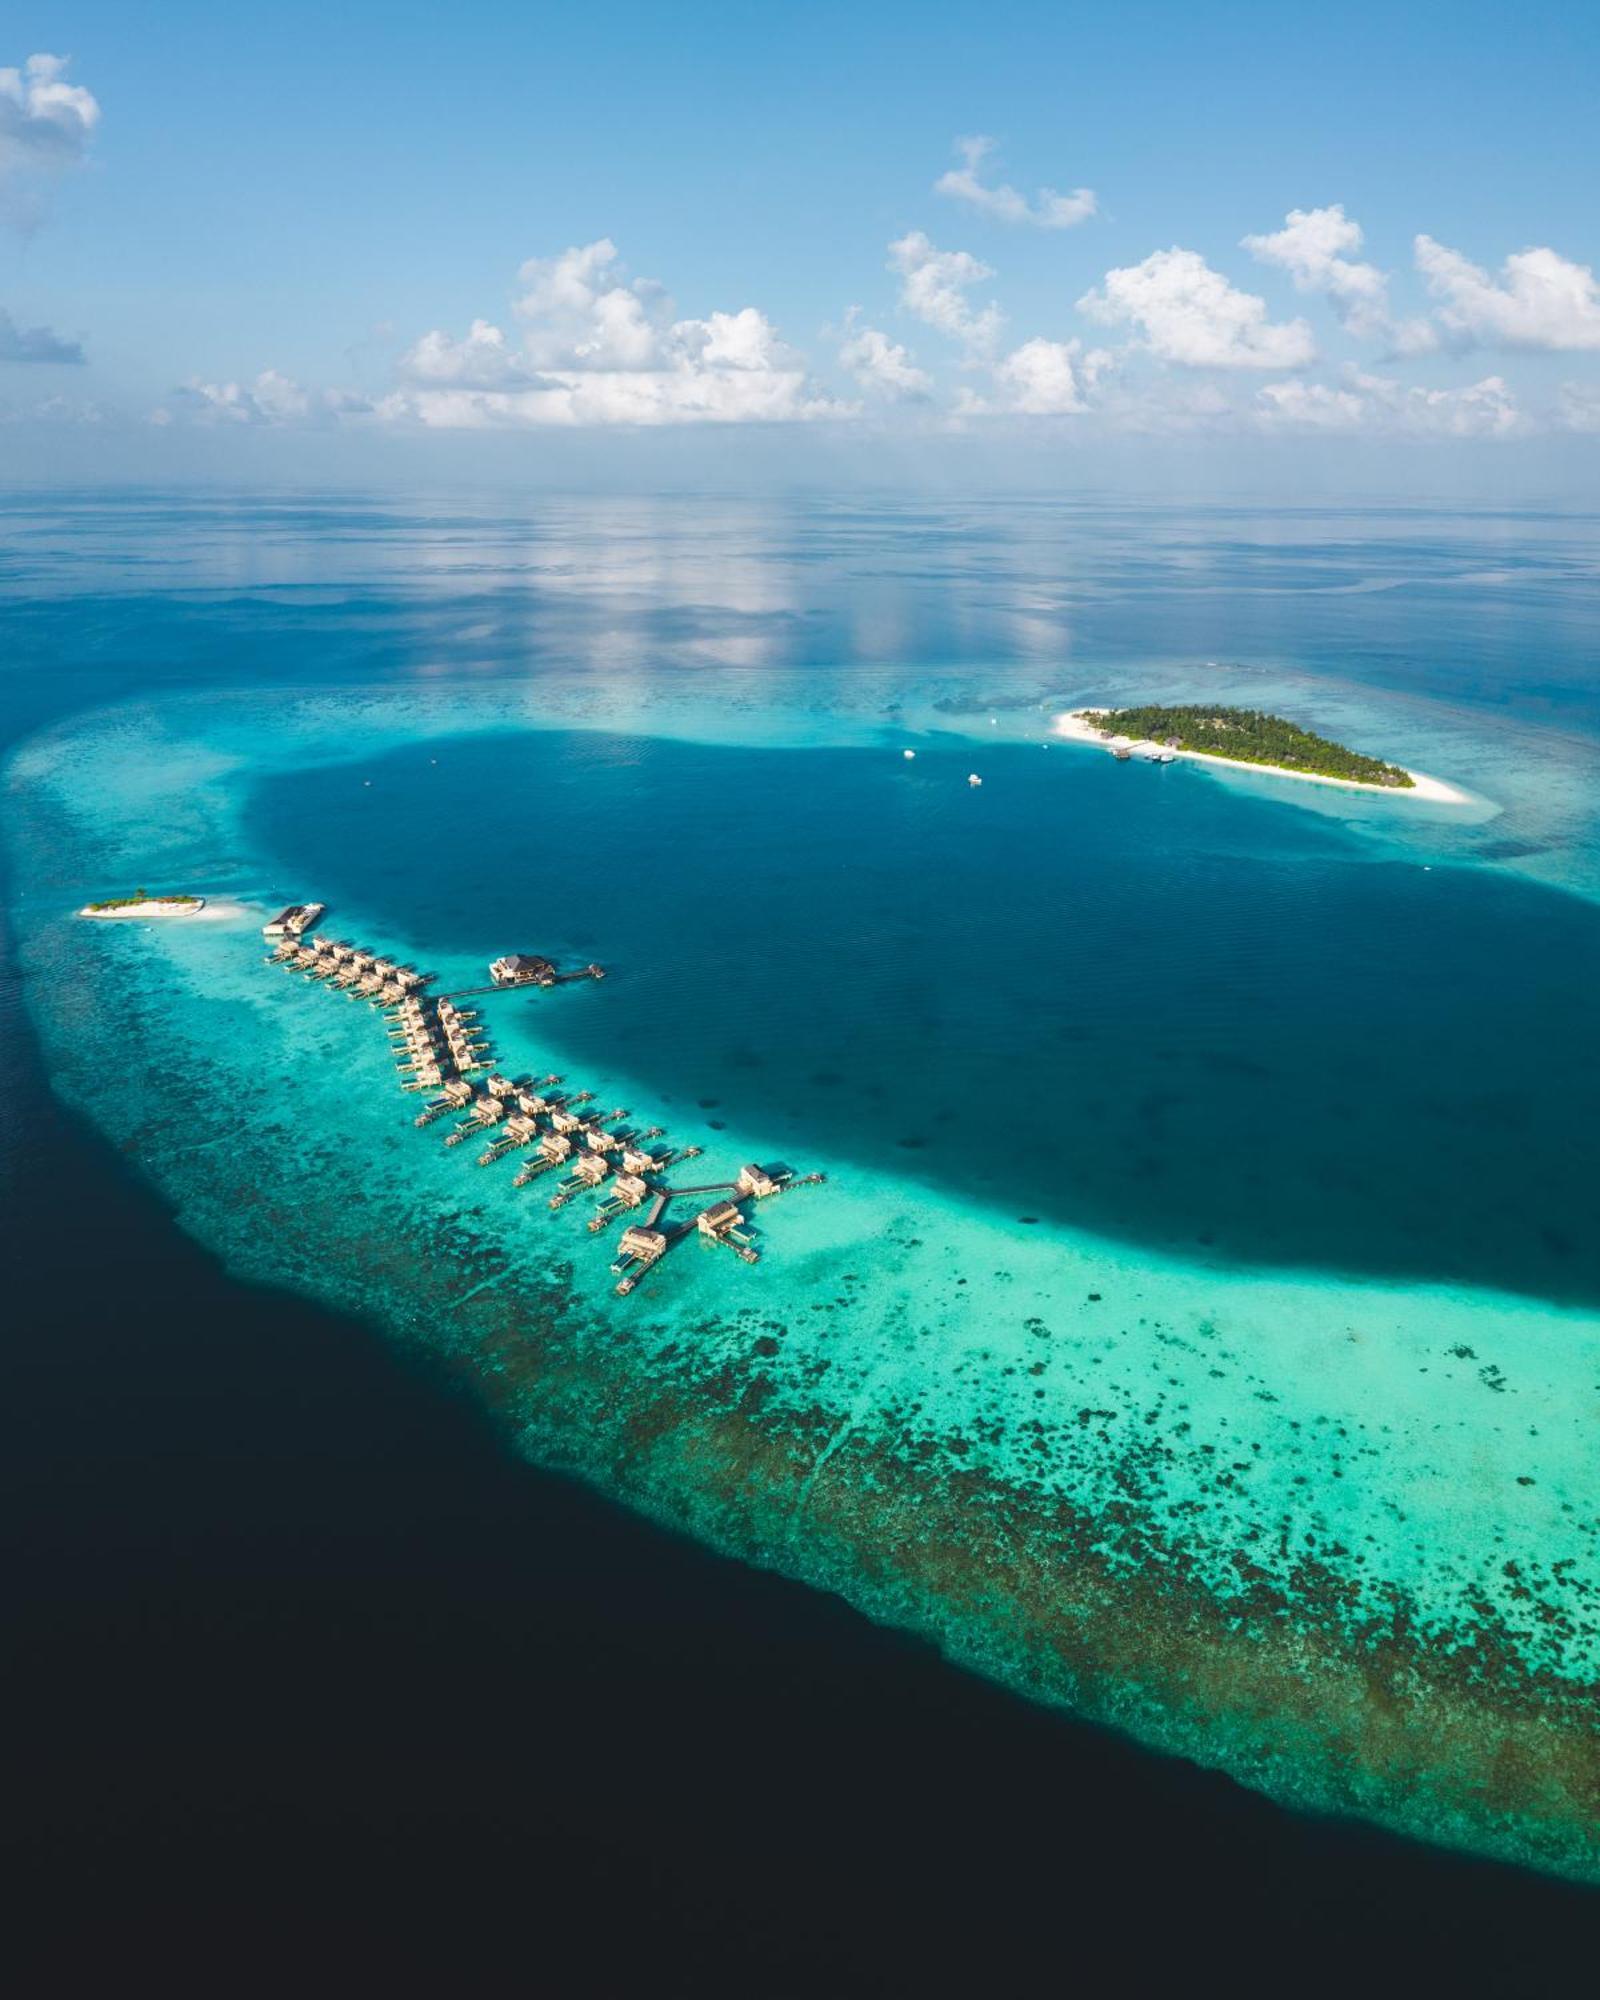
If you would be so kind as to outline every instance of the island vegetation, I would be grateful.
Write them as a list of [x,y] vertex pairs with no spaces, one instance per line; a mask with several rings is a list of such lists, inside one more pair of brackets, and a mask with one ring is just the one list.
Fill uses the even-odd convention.
[[1156,742],[1172,749],[1400,790],[1415,786],[1412,774],[1399,766],[1359,753],[1275,715],[1256,710],[1207,704],[1186,706],[1150,705],[1086,712],[1083,719],[1104,736]]
[[200,907],[204,899],[194,895],[179,893],[175,894],[161,893],[152,895],[147,889],[139,888],[131,895],[92,902],[86,906],[87,912],[96,914],[136,909],[146,904],[159,904],[167,908]]

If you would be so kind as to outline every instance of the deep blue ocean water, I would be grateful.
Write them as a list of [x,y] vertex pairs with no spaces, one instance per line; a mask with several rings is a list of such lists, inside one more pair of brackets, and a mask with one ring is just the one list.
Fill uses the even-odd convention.
[[[630,1068],[711,1121],[731,1106],[798,1158],[816,1146],[1022,1216],[1225,1264],[1477,1284],[1570,1305],[1594,1304],[1593,1159],[1593,523],[1378,516],[1312,520],[875,507],[403,508],[161,504],[13,507],[4,543],[12,737],[78,709],[178,689],[420,687],[460,677],[561,683],[576,708],[705,682],[759,720],[774,675],[855,674],[889,734],[988,706],[1013,719],[1132,671],[1285,679],[1418,763],[1475,784],[1498,813],[1408,838],[1189,773],[1087,765],[1064,787],[1035,741],[848,750],[818,787],[803,753],[615,732],[482,737],[269,779],[251,797],[249,841],[444,951],[512,941],[614,960],[603,1013],[560,995],[562,1046],[597,1059],[622,1039]],[[511,1462],[441,1382],[413,1377],[359,1329],[224,1280],[41,1093],[26,1028],[11,1021],[8,1163],[19,1265],[59,1271],[78,1187],[137,1270],[38,1286],[17,1367],[27,1427],[12,1458],[30,1507],[28,1700],[72,1772],[39,1755],[26,1828],[119,1909],[149,1828],[180,1867],[229,1827],[242,1877],[309,1849],[301,1895],[326,1907],[344,1826],[365,1854],[350,1901],[384,1910],[383,1871],[469,1894],[466,1850],[505,1897],[518,1851],[538,1855],[540,1913],[621,1899],[703,1970],[803,1965],[803,1991],[851,1958],[892,1968],[883,1910],[845,1887],[860,1851],[844,1830],[870,1798],[907,1926],[901,1965],[972,1947],[937,1903],[1029,1904],[1018,1951],[1040,1951],[1065,1871],[1081,1911],[1131,1920],[1156,1897],[1189,1917],[1239,1892],[1267,1952],[1371,1905],[1364,1945],[1542,1990],[1589,1907],[1539,1883],[1278,1814],[1183,1766],[1155,1762],[992,1695],[825,1601],[696,1555]],[[525,1741],[513,1718],[577,1712],[601,1777],[545,1722]],[[357,1720],[367,1689],[396,1675],[377,1726]],[[707,1864],[662,1859],[687,1824]],[[661,1749],[689,1712],[693,1757]],[[958,781],[974,753],[987,774],[981,798]]]
[[1343,827],[1258,796],[1240,798],[1195,769],[1148,770],[1096,759],[1063,783],[1063,752],[985,745],[981,797],[962,783],[974,752],[935,744],[908,766],[893,748],[816,755],[555,732],[459,741],[270,780],[255,796],[248,829],[292,878],[386,916],[390,927],[470,955],[486,935],[608,961],[604,1007],[563,995],[561,1039],[592,1071],[619,1044],[663,1085],[658,1103],[730,1109],[800,1161],[822,1146],[974,1196],[1015,1215],[1055,1216],[1162,1251],[1200,1251],[1222,1260],[1473,1283],[1600,1304],[1600,1242],[1591,1226],[1600,1072],[1591,1052],[1600,945],[1592,904],[1521,881],[1375,856]]

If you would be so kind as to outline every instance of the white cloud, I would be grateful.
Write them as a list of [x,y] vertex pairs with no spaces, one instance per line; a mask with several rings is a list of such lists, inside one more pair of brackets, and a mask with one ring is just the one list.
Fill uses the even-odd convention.
[[787,422],[849,413],[813,388],[801,359],[788,351],[767,317],[754,307],[675,320],[659,286],[623,280],[614,245],[605,240],[523,265],[512,333],[480,317],[461,338],[434,328],[402,353],[395,390],[375,403],[341,391],[311,391],[270,368],[250,383],[193,381],[175,393],[166,414],[202,423],[253,425],[321,424],[352,415],[437,428],[617,425],[649,426],[704,422]]
[[1008,223],[1029,224],[1047,229],[1070,228],[1097,213],[1097,197],[1091,189],[1080,187],[1067,196],[1042,187],[1032,203],[1010,184],[989,184],[981,178],[982,163],[994,151],[995,141],[982,135],[958,139],[955,145],[965,164],[945,172],[934,185],[935,192],[963,202],[991,217]]
[[626,426],[649,427],[689,423],[788,422],[844,414],[844,408],[806,390],[803,373],[731,369],[685,369],[677,372],[607,371],[573,375],[542,388],[510,391],[435,390],[388,398],[379,406],[382,414],[394,420],[413,420],[431,428],[492,428]]
[[436,329],[423,336],[401,359],[402,388],[379,405],[383,417],[440,428],[618,425],[643,426],[706,422],[786,422],[844,414],[810,384],[802,359],[788,351],[771,322],[755,307],[676,320],[659,284],[625,278],[614,243],[602,239],[520,267],[515,337],[489,321],[477,319],[462,340]]
[[1245,236],[1241,244],[1259,260],[1288,272],[1298,292],[1328,295],[1347,329],[1362,338],[1383,338],[1394,353],[1414,354],[1437,348],[1438,335],[1426,318],[1397,322],[1391,317],[1387,276],[1372,263],[1352,261],[1342,253],[1360,250],[1364,232],[1338,203],[1315,210],[1290,210],[1283,229],[1270,234]]
[[968,392],[958,405],[962,415],[1006,413],[1043,416],[1084,414],[1091,406],[1087,398],[1099,374],[1110,364],[1111,358],[1103,349],[1085,353],[1077,340],[1060,342],[1038,337],[1026,341],[993,366],[994,395],[986,399]]
[[45,53],[30,55],[21,68],[0,67],[0,194],[11,221],[23,226],[32,226],[44,213],[44,182],[83,162],[101,110],[89,90],[65,81],[68,59]]
[[974,286],[994,276],[993,269],[965,251],[941,252],[922,231],[913,231],[889,245],[889,268],[901,277],[901,305],[922,320],[979,353],[992,351],[1004,320],[999,308],[993,301],[975,313],[966,294]]
[[1272,383],[1257,392],[1258,413],[1267,427],[1388,436],[1451,438],[1504,438],[1524,434],[1529,427],[1504,379],[1495,375],[1458,390],[1406,386],[1389,378],[1355,372],[1339,387],[1301,381]]
[[362,397],[340,390],[308,390],[276,369],[267,369],[247,385],[236,382],[208,383],[196,378],[174,391],[168,405],[152,413],[152,422],[169,423],[175,414],[200,424],[280,427],[321,423],[370,412],[372,406]]
[[624,284],[617,249],[608,238],[569,249],[554,259],[531,259],[520,268],[519,281],[527,288],[515,307],[525,328],[525,350],[533,366],[566,369],[649,369],[657,364],[662,322],[668,315],[661,287],[648,283]]
[[466,338],[457,341],[441,330],[430,331],[400,358],[399,370],[407,378],[420,383],[475,388],[494,388],[525,385],[531,380],[526,370],[518,363],[502,330],[485,320],[474,320]]
[[1369,425],[1373,407],[1368,399],[1354,389],[1333,387],[1327,384],[1290,381],[1265,385],[1258,393],[1259,412],[1268,426],[1350,432],[1361,430]]
[[1262,298],[1238,290],[1194,252],[1176,247],[1153,253],[1140,264],[1107,272],[1101,287],[1078,300],[1078,309],[1105,323],[1130,323],[1141,329],[1147,349],[1158,358],[1190,367],[1280,369],[1301,367],[1316,357],[1310,327],[1301,319],[1273,324]]
[[839,361],[869,392],[895,400],[919,400],[928,397],[933,387],[932,378],[915,364],[907,348],[876,328],[856,325],[854,309],[847,319],[847,335],[839,351]]
[[1439,316],[1448,329],[1464,341],[1484,341],[1507,346],[1561,351],[1600,349],[1600,289],[1590,268],[1565,259],[1548,247],[1532,248],[1507,257],[1498,280],[1460,254],[1424,234],[1415,239],[1415,260],[1433,293],[1443,301]]
[[18,325],[4,308],[0,308],[0,363],[82,364],[86,358],[80,343],[64,338],[45,326],[24,327]]

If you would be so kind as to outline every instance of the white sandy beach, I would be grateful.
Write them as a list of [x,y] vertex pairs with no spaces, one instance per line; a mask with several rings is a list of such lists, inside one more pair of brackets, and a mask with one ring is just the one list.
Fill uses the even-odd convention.
[[[1411,788],[1397,788],[1319,774],[1189,750],[1172,751],[1175,757],[1245,773],[1280,777],[1390,798],[1421,800],[1440,804],[1463,805],[1471,802],[1468,794],[1436,778],[1410,769]],[[1108,751],[1113,741],[1093,727],[1086,717],[1101,711],[1086,710],[1060,713],[1052,721],[1056,735]],[[1146,750],[1165,747],[1127,738],[1127,745],[1136,757]]]
[[88,904],[76,912],[81,917],[97,920],[140,920],[148,918],[185,918],[198,916],[207,911],[208,906],[204,898],[181,902],[159,898],[148,898],[108,908],[98,908]]
[[204,923],[217,923],[254,919],[259,921],[260,911],[237,900],[198,898],[192,903],[178,903],[167,899],[153,898],[143,902],[107,910],[97,910],[87,905],[76,912],[78,916],[98,920],[189,919]]

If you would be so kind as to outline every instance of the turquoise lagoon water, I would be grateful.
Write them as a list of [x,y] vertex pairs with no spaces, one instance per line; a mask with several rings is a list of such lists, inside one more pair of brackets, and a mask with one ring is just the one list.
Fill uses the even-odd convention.
[[[1253,630],[1274,592],[1213,542],[1129,553],[1125,655],[1063,668],[1061,592],[1012,576],[1006,607],[1023,625],[988,665],[801,661],[792,567],[758,550],[729,570],[679,544],[642,578],[635,544],[549,535],[534,551],[537,613],[513,645],[504,576],[475,605],[460,573],[482,529],[426,535],[451,613],[340,586],[343,643],[369,619],[426,628],[392,685],[286,685],[281,648],[233,687],[99,709],[36,734],[9,766],[11,861],[32,1003],[58,1084],[158,1181],[187,1227],[237,1269],[356,1309],[461,1368],[527,1452],[730,1551],[834,1589],[988,1673],[1307,1807],[1357,1812],[1421,1836],[1591,1877],[1597,1800],[1594,1428],[1600,1405],[1596,1175],[1594,730],[1579,672],[1510,701],[1436,645],[1409,674],[1380,647],[1230,666],[1140,653],[1144,561]],[[829,1182],[758,1210],[759,1268],[685,1244],[629,1302],[611,1297],[608,1241],[412,1124],[371,1011],[261,964],[261,909],[305,893],[332,903],[331,929],[389,947],[461,985],[508,947],[608,964],[607,982],[484,1002],[505,1066],[578,1080],[726,1168],[778,1157]],[[1462,809],[1112,762],[1048,738],[1052,707],[1155,685],[1277,701],[1472,790]],[[1299,585],[1418,642],[1409,577],[1430,575],[1432,615],[1477,630],[1494,577],[1566,561],[1545,538],[1441,577],[1436,548],[1391,549],[1369,522],[1360,548],[1292,554]],[[75,925],[66,910],[134,877],[196,887],[245,915],[162,927]],[[830,526],[873,562],[865,628],[914,602],[915,523],[885,552],[880,519]],[[613,618],[586,624],[582,662],[543,659],[567,584],[552,547]],[[234,594],[152,611],[151,646],[252,623]],[[315,635],[327,537],[296,519],[294,618]],[[282,620],[285,558],[249,545],[261,620]],[[362,558],[396,527],[340,518]],[[630,589],[648,602],[655,658],[629,624]],[[1572,632],[1547,616],[1549,659],[1571,660]]]
[[[161,1179],[188,1225],[245,1270],[357,1305],[476,1374],[537,1459],[571,1466],[668,1519],[938,1634],[957,1655],[1306,1804],[1354,1807],[1411,1830],[1581,1868],[1587,1835],[1587,1705],[1596,1665],[1591,1441],[1600,1388],[1596,1269],[1581,1175],[1597,1110],[1586,1048],[1595,933],[1582,900],[1420,859],[1460,833],[1430,808],[1376,834],[1184,771],[1146,772],[1034,738],[983,743],[919,733],[915,764],[900,757],[901,723],[826,731],[774,704],[759,718],[766,747],[531,726],[525,705],[456,691],[428,698],[209,699],[88,719],[20,757],[31,899],[62,909],[137,851],[145,874],[243,900],[248,920],[94,932],[46,917],[29,938],[61,1078]],[[461,984],[507,946],[608,960],[608,982],[486,1003],[506,1062],[577,1078],[727,1165],[782,1156],[830,1183],[761,1209],[759,1270],[686,1246],[627,1304],[610,1298],[605,1240],[412,1127],[371,1012],[261,965],[258,909],[301,890],[329,897],[341,933],[379,940]]]

